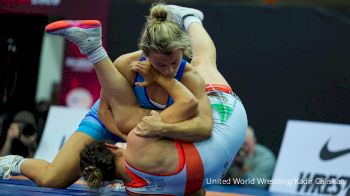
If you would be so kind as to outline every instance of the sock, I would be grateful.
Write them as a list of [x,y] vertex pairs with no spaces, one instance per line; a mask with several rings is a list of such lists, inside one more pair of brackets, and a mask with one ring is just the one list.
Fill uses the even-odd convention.
[[20,157],[14,165],[12,169],[11,167],[11,173],[15,174],[16,175],[20,175],[22,174],[20,168],[23,162],[23,161],[27,160],[22,157],[21,158]]
[[108,55],[104,48],[102,47],[100,47],[98,48],[92,52],[87,55],[88,59],[94,64],[98,63],[98,62],[107,57],[108,57]]
[[186,30],[188,31],[188,29],[190,25],[191,24],[195,22],[202,24],[202,22],[198,17],[194,16],[186,16],[188,17],[184,18],[184,22],[183,23]]

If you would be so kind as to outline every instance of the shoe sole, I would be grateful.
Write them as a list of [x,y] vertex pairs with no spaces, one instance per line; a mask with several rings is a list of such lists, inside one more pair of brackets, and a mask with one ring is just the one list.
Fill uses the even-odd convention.
[[102,26],[101,25],[100,21],[96,20],[80,20],[75,21],[65,20],[60,20],[62,21],[57,21],[49,24],[45,27],[45,31],[48,33],[53,33],[60,30],[67,29],[72,27],[76,27],[86,29],[94,28]]

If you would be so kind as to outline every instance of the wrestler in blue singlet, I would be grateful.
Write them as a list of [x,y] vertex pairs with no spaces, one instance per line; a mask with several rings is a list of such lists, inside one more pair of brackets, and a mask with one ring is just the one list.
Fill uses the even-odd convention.
[[[86,134],[98,141],[109,140],[107,141],[116,142],[121,141],[121,139],[109,132],[103,124],[98,117],[98,109],[100,100],[97,100],[91,108],[88,113],[81,122],[77,130]],[[162,110],[170,106],[173,102],[172,98],[169,96],[166,106],[155,102],[150,99],[147,94],[146,87],[134,86],[133,89],[136,97],[140,106],[147,109]],[[179,82],[182,79],[183,73],[185,69],[187,62],[183,59],[180,64],[178,71],[175,77]],[[145,80],[140,74],[136,73],[135,78],[135,82],[141,82]],[[139,60],[143,61],[147,59],[143,56]]]

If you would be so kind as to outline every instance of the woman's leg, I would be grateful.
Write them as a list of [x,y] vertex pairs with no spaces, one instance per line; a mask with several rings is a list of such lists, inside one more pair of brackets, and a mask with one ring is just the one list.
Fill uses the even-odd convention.
[[15,155],[11,155],[0,157],[0,175],[5,179],[9,178],[10,174],[13,175],[17,175],[21,174],[31,179],[40,186],[48,187],[63,188],[68,186],[75,182],[80,176],[80,152],[86,145],[95,141],[92,137],[84,133],[76,131],[68,140],[63,146],[56,157],[52,163],[50,163],[44,160],[34,159],[25,159],[21,156]]
[[218,71],[216,62],[217,58],[216,53],[216,48],[211,38],[203,26],[201,21],[202,21],[204,17],[202,12],[198,10],[191,8],[182,7],[180,6],[171,5],[167,6],[175,17],[178,24],[183,26],[190,35],[192,39],[191,43],[193,56],[191,63],[196,69],[198,73],[202,76],[207,84],[224,84],[229,85],[226,81]]
[[75,182],[80,176],[80,152],[86,145],[91,143],[96,140],[84,133],[80,132],[75,132],[68,140],[63,146],[56,157],[52,163],[50,163],[44,160],[32,159],[25,159],[21,165],[20,169],[22,174],[32,180],[40,186],[48,187],[63,188],[68,186]]
[[115,99],[120,100],[121,104],[127,104],[131,102],[136,102],[135,96],[133,96],[133,92],[128,81],[124,77],[114,66],[111,60],[108,56],[102,45],[102,30],[101,23],[96,20],[75,20],[71,21],[65,20],[51,23],[47,25],[45,29],[47,33],[61,36],[68,40],[77,45],[82,54],[86,54],[91,63],[93,63],[99,80],[103,91],[109,103],[112,105]]
[[[114,119],[122,132],[125,133],[125,128],[119,127],[123,125],[128,124],[127,128],[129,128],[128,132],[141,120],[144,115],[149,113],[143,110],[138,107],[136,98],[128,81],[115,67],[111,60],[108,56],[102,45],[102,31],[100,22],[95,20],[83,20],[81,21],[57,21],[46,26],[46,31],[50,34],[59,35],[69,40],[78,46],[82,54],[86,54],[88,58],[93,64],[106,99],[110,105],[112,109]],[[132,111],[132,118],[127,114],[131,115],[130,111]]]

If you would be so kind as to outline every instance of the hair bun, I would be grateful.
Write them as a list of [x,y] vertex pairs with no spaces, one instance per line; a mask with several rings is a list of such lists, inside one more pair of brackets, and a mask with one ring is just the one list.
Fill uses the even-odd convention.
[[103,176],[102,171],[98,168],[94,166],[87,166],[83,171],[82,175],[84,179],[89,187],[98,188],[100,186]]
[[163,4],[157,4],[157,5],[151,8],[150,13],[151,18],[156,20],[157,21],[166,21],[168,16],[168,11],[165,5]]

